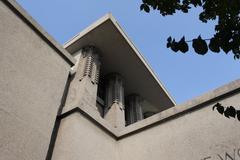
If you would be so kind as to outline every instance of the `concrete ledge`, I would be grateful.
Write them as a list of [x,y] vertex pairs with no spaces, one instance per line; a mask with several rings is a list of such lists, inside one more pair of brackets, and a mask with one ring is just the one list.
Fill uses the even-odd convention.
[[44,30],[28,13],[19,5],[17,3],[15,0],[3,0],[4,3],[20,18],[33,30],[47,43],[68,63],[72,66],[74,65],[76,60],[59,44],[45,31]]
[[135,133],[141,131],[158,124],[177,117],[187,113],[203,107],[211,103],[215,103],[220,100],[224,98],[234,94],[240,92],[240,79],[237,80],[232,82],[214,90],[207,93],[201,96],[197,97],[182,104],[178,105],[154,115],[148,118],[133,124],[127,127],[119,133],[119,139]]
[[128,126],[121,130],[118,130],[114,128],[105,120],[101,117],[90,110],[86,108],[80,107],[76,107],[72,110],[64,113],[65,114],[60,115],[61,118],[64,118],[68,116],[73,113],[78,112],[82,114],[101,128],[117,140],[119,140],[133,134],[135,134],[151,127],[153,127],[169,120],[185,114],[189,112],[192,112],[207,105],[208,104],[215,103],[220,100],[227,97],[235,94],[240,92],[240,79],[237,80],[232,82],[214,90],[207,93],[201,96],[197,97],[192,100],[190,100],[185,103],[178,105],[154,115],[148,118]]
[[69,111],[65,112],[57,117],[61,119],[62,119],[67,117],[74,113],[78,112],[78,113],[83,115],[86,118],[95,124],[108,134],[113,137],[113,138],[118,139],[119,135],[119,131],[115,128],[113,128],[111,124],[104,119],[99,115],[98,115],[90,109],[89,109],[82,107],[73,107],[73,109]]

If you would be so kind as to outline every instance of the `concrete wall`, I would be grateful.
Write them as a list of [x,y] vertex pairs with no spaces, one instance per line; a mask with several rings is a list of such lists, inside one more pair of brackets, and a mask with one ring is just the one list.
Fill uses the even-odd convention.
[[117,160],[116,153],[116,140],[106,133],[100,128],[95,124],[87,119],[80,113],[76,112],[62,119],[54,149],[52,160],[80,160],[78,159],[87,160]]
[[16,3],[14,1],[8,2],[8,1],[0,1],[0,160],[43,160],[46,156],[55,119],[61,100],[65,84],[67,79],[70,66],[55,50],[26,23],[26,19],[23,21],[18,15],[16,11],[12,8],[10,9],[6,4]]
[[[28,21],[30,17],[18,16],[22,13],[12,0],[0,1],[0,115],[0,160],[42,160],[46,158],[52,132],[57,113],[70,68],[71,56],[59,53],[64,51],[56,43],[49,39],[48,35],[43,31],[39,31],[39,26]],[[90,114],[90,109],[86,108],[81,113],[75,112],[62,118],[56,141],[52,159],[57,160],[158,160],[190,160],[194,159],[199,160],[240,160],[240,123],[235,119],[228,119],[217,113],[212,111],[212,107],[216,102],[198,109],[167,120],[162,117],[166,111],[144,120],[125,128],[121,131],[112,129],[107,122],[95,115]],[[220,101],[223,105],[228,106],[228,105],[239,106],[240,102],[240,93],[226,97]],[[178,113],[180,105],[170,109],[174,113]],[[217,96],[213,94],[207,101],[213,100]],[[239,90],[240,85],[240,81],[234,83]],[[159,123],[151,127],[147,126],[159,121]],[[93,119],[94,123],[87,118],[87,114]],[[194,100],[189,104],[196,104]],[[222,88],[228,90],[228,86]],[[155,118],[158,121],[151,121]],[[134,131],[139,129],[139,133]],[[131,132],[133,134],[125,136]]]
[[[90,110],[83,110],[83,108],[76,109],[70,114],[65,114],[61,122],[53,154],[53,160],[76,160],[80,159],[89,160],[97,160],[101,159],[112,160],[175,160],[177,159],[182,160],[240,160],[240,122],[235,118],[228,119],[220,114],[216,111],[212,111],[212,106],[218,102],[226,106],[232,105],[238,107],[240,103],[240,94],[239,90],[240,84],[240,79],[192,100],[181,105],[176,106],[151,117],[128,126],[120,131],[112,128],[108,126],[108,122],[103,119],[98,119],[98,115],[90,114]],[[103,132],[103,127],[110,132]],[[94,118],[94,123],[89,119]],[[116,136],[112,137],[111,134]]]
[[[122,139],[118,143],[119,160],[124,160],[194,160],[240,160],[240,122],[236,119],[228,119],[218,113],[217,111],[213,112],[211,107],[216,103],[213,103],[194,111],[164,122],[140,132]],[[233,105],[234,106],[239,106],[240,102],[240,93],[220,101],[225,106]]]

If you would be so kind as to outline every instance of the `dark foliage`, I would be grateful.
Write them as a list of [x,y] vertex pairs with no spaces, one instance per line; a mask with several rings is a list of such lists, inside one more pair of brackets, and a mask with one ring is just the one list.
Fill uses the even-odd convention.
[[214,105],[212,109],[215,110],[215,107],[217,111],[221,114],[228,118],[232,117],[233,118],[237,118],[240,122],[240,110],[237,110],[232,106],[225,107],[223,106],[219,103],[218,103]]
[[[207,53],[208,49],[215,53],[219,53],[222,49],[226,54],[230,52],[234,54],[234,59],[240,59],[240,0],[142,0],[143,3],[141,4],[140,9],[145,11],[145,12],[149,13],[151,9],[159,11],[162,16],[172,15],[179,11],[187,14],[189,10],[194,7],[200,7],[204,10],[199,14],[199,20],[206,24],[210,20],[215,20],[218,22],[215,27],[215,33],[213,37],[206,40],[210,40],[208,46],[205,39],[200,38],[202,37],[200,36],[197,38],[192,40],[192,46],[197,54],[203,55]],[[188,50],[188,45],[186,42],[184,36],[179,42],[169,36],[167,44],[167,47],[172,49],[175,52],[181,51],[182,53],[186,53]]]

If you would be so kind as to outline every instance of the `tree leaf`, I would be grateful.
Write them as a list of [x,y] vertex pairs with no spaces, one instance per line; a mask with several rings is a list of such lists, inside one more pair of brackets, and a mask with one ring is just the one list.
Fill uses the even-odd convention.
[[236,116],[236,109],[232,106],[231,105],[228,109],[229,112],[229,116],[235,118]]
[[230,44],[229,44],[223,43],[225,44],[221,44],[221,47],[223,51],[227,54],[228,54],[228,53],[231,49]]
[[220,48],[219,43],[216,38],[212,38],[211,37],[210,42],[208,46],[209,48],[212,52],[219,53],[220,52]]
[[240,59],[240,55],[239,54],[237,54],[235,55],[234,56],[235,61],[236,59]]
[[218,105],[217,110],[220,114],[223,114],[224,112],[224,107],[223,106],[219,106]]
[[145,9],[144,8],[144,5],[146,4],[141,4],[140,9],[141,10]]
[[208,47],[206,41],[201,38],[201,37],[200,35],[197,39],[193,39],[192,47],[194,48],[195,52],[201,55],[205,55],[207,53],[208,49]]
[[172,43],[171,45],[171,42],[167,42],[167,48],[171,47]]
[[214,105],[212,109],[215,110],[213,109],[217,108],[217,111],[221,114],[225,113],[224,112],[224,107],[219,103],[218,103]]
[[213,112],[214,110],[214,109],[220,106],[223,106],[219,103],[216,103],[212,108]]
[[184,35],[180,41],[179,40],[178,46],[180,51],[184,53],[186,53],[189,49],[188,45],[185,40],[185,39]]
[[172,41],[172,37],[171,36],[167,38],[167,41],[170,42]]
[[237,118],[240,122],[240,110],[238,110],[236,111],[237,117]]
[[236,114],[236,112],[235,107],[234,109],[231,105],[229,108],[228,106],[224,112],[224,116],[228,118],[232,117],[235,118]]
[[178,43],[174,41],[176,40],[174,38],[171,45],[171,48],[174,52],[178,52],[179,50]]
[[150,9],[148,5],[144,5],[144,8],[143,8],[145,12],[149,13],[150,11]]

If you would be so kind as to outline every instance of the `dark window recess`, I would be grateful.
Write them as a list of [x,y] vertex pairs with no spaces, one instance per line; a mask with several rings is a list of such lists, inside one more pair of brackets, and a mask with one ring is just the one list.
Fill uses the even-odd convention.
[[102,117],[104,117],[105,100],[105,90],[103,82],[100,80],[98,84],[97,97],[97,107]]

